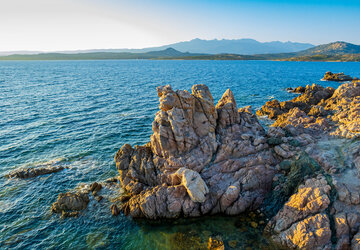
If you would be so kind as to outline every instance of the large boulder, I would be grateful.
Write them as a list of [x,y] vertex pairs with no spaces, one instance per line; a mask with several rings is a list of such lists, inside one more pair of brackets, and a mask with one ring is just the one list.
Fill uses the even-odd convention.
[[265,137],[265,131],[249,107],[238,110],[232,90],[227,90],[215,107],[209,88],[204,85],[194,85],[191,93],[179,90],[175,91],[168,85],[157,88],[160,104],[153,123],[153,131],[150,142],[143,146],[135,146],[125,145],[115,154],[115,162],[120,175],[119,178],[123,188],[130,196],[129,200],[124,202],[122,208],[124,212],[134,217],[145,217],[153,219],[164,217],[171,218],[181,216],[197,216],[217,213],[236,214],[259,207],[270,188],[273,176],[275,171],[274,166],[277,161],[274,157]]
[[206,198],[205,199],[205,195],[209,192],[209,190],[206,184],[203,180],[198,172],[189,169],[183,168],[178,169],[175,174],[177,176],[174,178],[180,178],[181,180],[181,184],[186,188],[187,192],[193,202],[204,202]]
[[89,202],[89,198],[87,193],[79,192],[74,193],[68,192],[66,193],[60,193],[58,197],[57,201],[52,204],[51,211],[55,213],[61,213],[64,217],[73,216],[77,216],[79,211],[84,210],[87,206]]

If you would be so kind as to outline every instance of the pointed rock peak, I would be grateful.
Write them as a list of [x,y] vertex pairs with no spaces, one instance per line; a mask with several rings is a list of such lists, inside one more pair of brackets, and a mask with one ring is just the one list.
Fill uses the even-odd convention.
[[221,108],[227,104],[231,103],[232,104],[236,107],[236,103],[233,93],[230,89],[227,89],[220,100],[219,101],[216,106],[216,110],[217,109]]
[[176,94],[172,89],[170,85],[165,85],[167,86],[161,86],[157,88],[157,92],[159,97],[159,109],[163,111],[167,111],[171,109],[175,106],[179,106],[179,99]]
[[193,85],[192,90],[192,94],[196,97],[203,99],[211,103],[213,103],[213,98],[208,87],[206,85],[202,84],[195,84],[197,85]]
[[173,92],[173,91],[170,85],[166,85],[164,86],[159,86],[155,89],[157,90],[158,97],[160,97],[164,94],[168,92]]

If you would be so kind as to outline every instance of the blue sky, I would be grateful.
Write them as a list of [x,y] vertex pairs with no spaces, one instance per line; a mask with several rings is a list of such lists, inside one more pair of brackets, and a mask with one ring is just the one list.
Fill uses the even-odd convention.
[[0,51],[13,50],[41,50],[45,51],[102,48],[138,48],[161,45],[198,38],[207,39],[228,39],[251,38],[261,41],[286,41],[307,42],[315,44],[321,44],[340,40],[360,44],[360,0],[346,0],[342,1],[328,0],[295,0],[291,1],[277,0],[181,0],[135,0],[129,1],[115,0],[12,0],[0,2],[0,32],[2,39],[0,46]]

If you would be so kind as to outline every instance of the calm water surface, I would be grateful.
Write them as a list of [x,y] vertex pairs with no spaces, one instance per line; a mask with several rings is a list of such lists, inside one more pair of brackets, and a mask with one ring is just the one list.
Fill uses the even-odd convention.
[[[267,242],[260,232],[260,228],[255,229],[248,226],[248,220],[243,217],[210,217],[200,220],[196,219],[178,220],[174,222],[149,223],[145,221],[135,221],[124,216],[112,217],[109,208],[110,204],[106,201],[99,202],[91,201],[87,210],[78,218],[63,219],[50,213],[50,206],[57,199],[58,193],[70,190],[81,184],[104,180],[117,174],[113,158],[116,151],[126,142],[133,145],[146,143],[151,133],[151,123],[158,108],[157,85],[171,84],[174,89],[190,89],[193,84],[202,83],[208,85],[216,102],[227,88],[232,89],[239,107],[249,105],[256,109],[271,98],[285,100],[293,97],[284,88],[315,83],[335,87],[339,84],[319,81],[326,71],[341,72],[360,77],[360,63],[287,62],[247,61],[184,61],[110,60],[106,61],[26,61],[0,62],[0,249],[38,249],[47,248],[62,249],[77,248],[158,249],[194,246],[204,247],[210,236],[221,236],[224,241],[237,240],[237,247],[254,246],[266,246]],[[26,180],[8,180],[2,177],[10,171],[20,167],[29,167],[51,162],[69,167],[66,171]]]

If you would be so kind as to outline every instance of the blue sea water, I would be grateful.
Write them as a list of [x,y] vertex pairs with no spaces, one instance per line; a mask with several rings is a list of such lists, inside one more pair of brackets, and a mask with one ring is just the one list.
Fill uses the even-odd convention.
[[[219,235],[225,240],[237,240],[239,246],[243,247],[266,241],[257,229],[239,227],[243,218],[218,216],[204,219],[188,219],[171,222],[150,223],[145,221],[135,221],[122,215],[113,218],[109,209],[110,203],[106,201],[98,203],[92,200],[85,212],[78,218],[61,219],[58,215],[51,214],[50,207],[60,192],[69,191],[81,183],[89,183],[115,176],[116,172],[113,156],[124,143],[143,144],[147,142],[151,133],[151,124],[158,107],[156,86],[170,84],[175,89],[190,89],[193,84],[202,83],[208,85],[216,103],[228,87],[233,91],[239,107],[249,105],[256,109],[272,98],[283,100],[293,98],[294,94],[286,93],[285,88],[314,83],[335,87],[340,84],[320,81],[326,71],[341,72],[360,77],[360,63],[291,62],[247,61],[165,61],[143,60],[110,60],[104,61],[0,61],[0,249],[74,249],[114,248],[121,249],[172,249],[181,248],[182,241],[186,242],[211,235]],[[27,180],[9,179],[2,177],[15,168],[36,166],[50,162],[70,167],[64,171]]]

